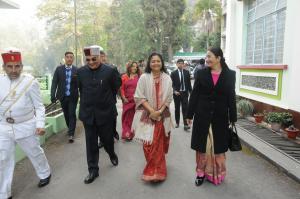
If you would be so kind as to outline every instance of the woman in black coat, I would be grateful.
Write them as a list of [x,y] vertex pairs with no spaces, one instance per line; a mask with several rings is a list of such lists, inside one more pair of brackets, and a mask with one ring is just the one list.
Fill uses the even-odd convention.
[[210,48],[207,52],[206,60],[208,67],[197,72],[195,80],[196,80],[189,101],[187,120],[190,125],[194,118],[191,144],[191,148],[196,151],[196,161],[197,165],[196,169],[197,175],[195,183],[198,187],[202,184],[205,178],[216,185],[221,183],[224,179],[226,174],[225,159],[225,153],[228,149],[229,132],[228,129],[230,123],[234,123],[237,119],[235,93],[235,71],[230,70],[227,65],[223,56],[223,51],[219,48]]

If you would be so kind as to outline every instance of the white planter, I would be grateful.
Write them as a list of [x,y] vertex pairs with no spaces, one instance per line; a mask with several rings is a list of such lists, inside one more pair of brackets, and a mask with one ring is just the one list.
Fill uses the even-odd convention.
[[281,124],[279,123],[271,123],[271,129],[275,131],[280,131],[281,127]]

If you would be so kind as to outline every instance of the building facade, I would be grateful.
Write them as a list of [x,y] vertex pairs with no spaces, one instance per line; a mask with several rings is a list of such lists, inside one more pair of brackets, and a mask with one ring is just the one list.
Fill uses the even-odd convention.
[[237,71],[237,81],[236,86],[238,95],[252,100],[255,104],[255,108],[257,112],[268,111],[289,111],[294,115],[296,126],[300,127],[300,81],[300,68],[299,63],[300,51],[297,44],[300,44],[300,29],[296,20],[300,18],[300,1],[296,0],[223,0],[223,20],[222,45],[228,65],[233,69]]

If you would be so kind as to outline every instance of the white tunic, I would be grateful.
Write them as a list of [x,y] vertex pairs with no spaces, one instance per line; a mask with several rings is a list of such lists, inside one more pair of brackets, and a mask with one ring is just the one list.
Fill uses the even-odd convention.
[[[29,158],[33,165],[39,178],[44,179],[50,175],[50,168],[46,157],[43,150],[40,146],[39,139],[36,134],[36,128],[44,128],[45,118],[45,109],[42,101],[38,82],[30,75],[21,75],[17,80],[10,80],[7,75],[0,74],[0,199],[5,199],[11,196],[11,186],[15,162],[14,158],[15,148],[15,144],[17,143]],[[13,118],[16,122],[12,124],[7,122],[7,118]]]
[[[0,132],[11,132],[12,126],[14,130],[13,132],[16,139],[17,139],[29,136],[35,133],[35,128],[44,128],[45,124],[45,109],[43,105],[38,82],[33,76],[26,74],[22,74],[19,78],[14,80],[10,80],[8,76],[0,73],[0,124],[2,128],[0,128]],[[17,122],[19,118],[27,118],[26,121],[18,123],[13,124],[7,123],[5,119],[9,117],[14,118]],[[16,103],[12,103],[18,98],[19,98]],[[25,92],[22,96],[22,94],[25,88]],[[12,89],[14,91],[9,93]],[[8,97],[7,95],[10,93]]]

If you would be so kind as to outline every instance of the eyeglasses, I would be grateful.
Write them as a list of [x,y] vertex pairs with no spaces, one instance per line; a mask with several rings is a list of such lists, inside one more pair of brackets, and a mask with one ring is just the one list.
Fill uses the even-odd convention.
[[86,62],[90,62],[91,61],[95,62],[97,59],[98,58],[94,57],[90,59],[88,59],[87,57]]

